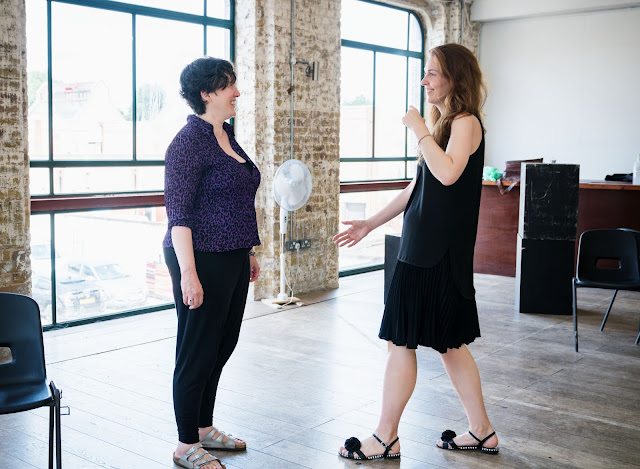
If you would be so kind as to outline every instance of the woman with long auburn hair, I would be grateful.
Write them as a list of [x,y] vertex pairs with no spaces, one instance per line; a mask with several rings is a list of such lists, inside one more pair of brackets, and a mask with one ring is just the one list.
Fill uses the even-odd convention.
[[473,278],[473,259],[477,230],[484,160],[484,130],[481,119],[486,90],[479,64],[471,51],[459,44],[446,44],[430,50],[422,84],[425,88],[429,105],[429,127],[416,108],[410,106],[402,121],[418,140],[419,162],[416,177],[402,192],[383,209],[368,219],[342,222],[351,227],[333,237],[337,245],[351,247],[372,231],[404,211],[403,229],[397,264],[390,287],[378,337],[388,342],[388,358],[384,378],[381,416],[374,434],[361,442],[356,437],[349,438],[339,452],[340,456],[351,459],[396,459],[400,457],[398,426],[403,411],[416,386],[417,372],[416,349],[419,344],[439,351],[444,366],[463,405],[469,424],[469,431],[458,436],[452,430],[445,430],[436,444],[444,450],[475,450],[490,454],[498,454],[498,439],[486,412],[477,365],[466,346],[480,336]]

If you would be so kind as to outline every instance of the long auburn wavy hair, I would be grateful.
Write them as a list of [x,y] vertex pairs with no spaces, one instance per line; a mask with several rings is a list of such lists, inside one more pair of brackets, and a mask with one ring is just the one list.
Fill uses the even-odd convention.
[[[428,121],[433,137],[440,147],[445,151],[450,138],[452,122],[458,116],[462,114],[471,114],[482,120],[483,116],[482,108],[486,100],[487,90],[479,64],[474,54],[464,46],[454,43],[450,43],[433,48],[428,52],[435,57],[440,65],[442,73],[449,81],[451,89],[444,101],[444,111],[443,115],[435,105],[431,105],[428,115]],[[420,154],[420,159],[424,158]]]

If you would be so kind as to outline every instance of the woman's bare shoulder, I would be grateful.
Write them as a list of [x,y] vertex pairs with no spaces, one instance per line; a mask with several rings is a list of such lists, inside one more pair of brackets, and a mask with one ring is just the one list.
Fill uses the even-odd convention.
[[478,121],[478,118],[474,115],[470,113],[466,112],[464,112],[459,114],[454,117],[453,122],[460,121],[465,121],[469,122]]
[[461,130],[466,129],[481,129],[481,124],[479,120],[475,115],[468,113],[461,113],[454,118],[452,122],[452,131],[459,129]]

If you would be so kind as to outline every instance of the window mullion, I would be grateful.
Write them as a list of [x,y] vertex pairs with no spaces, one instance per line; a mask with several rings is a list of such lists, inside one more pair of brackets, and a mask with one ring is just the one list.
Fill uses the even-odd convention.
[[137,77],[136,54],[137,45],[136,30],[136,14],[132,14],[132,114],[132,152],[133,160],[137,161]]
[[48,95],[47,99],[48,113],[48,151],[49,173],[49,194],[54,195],[54,182],[53,169],[51,165],[53,158],[53,93],[52,89],[53,85],[52,78],[52,33],[51,2],[47,0],[47,54],[48,68],[47,79]]
[[376,60],[377,54],[374,50],[373,55],[373,84],[372,88],[373,92],[372,101],[372,155],[371,153],[372,158],[375,158],[375,142],[376,120]]
[[52,326],[57,323],[57,308],[56,310],[57,302],[56,300],[57,296],[56,285],[55,244],[55,215],[56,214],[52,213],[49,215],[50,219],[50,255],[51,263],[50,268],[51,290],[51,300],[52,322]]
[[[408,111],[409,91],[409,58],[407,55],[406,62],[406,71],[405,75],[406,79],[405,86],[405,112]],[[407,12],[407,36],[406,49],[410,51],[410,45],[411,15]],[[404,129],[405,137],[405,146],[404,150],[406,159],[408,156],[408,147],[409,133],[406,125]],[[405,161],[404,166],[404,172],[405,180],[408,176],[407,161]]]

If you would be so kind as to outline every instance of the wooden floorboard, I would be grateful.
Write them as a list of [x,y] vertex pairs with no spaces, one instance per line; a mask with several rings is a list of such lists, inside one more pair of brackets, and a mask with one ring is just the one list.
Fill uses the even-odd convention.
[[[501,453],[497,456],[442,451],[433,444],[446,427],[463,433],[467,426],[465,415],[435,350],[418,349],[418,385],[404,413],[400,428],[402,461],[359,463],[338,458],[337,449],[348,436],[366,437],[375,428],[380,410],[381,386],[386,356],[386,344],[377,338],[382,312],[382,272],[342,278],[339,289],[302,298],[308,305],[275,310],[257,301],[248,303],[239,343],[222,376],[213,420],[219,427],[248,441],[247,453],[219,454],[229,469],[276,468],[280,469],[377,467],[410,469],[451,468],[640,468],[640,347],[634,345],[640,312],[640,293],[620,292],[604,332],[598,330],[610,298],[609,291],[579,289],[580,354],[573,351],[573,325],[571,316],[520,314],[514,311],[514,278],[476,274],[477,298],[482,336],[469,346],[480,370],[487,409],[500,438]],[[174,468],[171,457],[177,435],[174,421],[171,390],[176,320],[172,310],[44,333],[48,374],[63,391],[63,404],[71,407],[70,415],[62,417],[64,468]],[[46,468],[49,411],[41,409],[0,417],[0,469]]]

